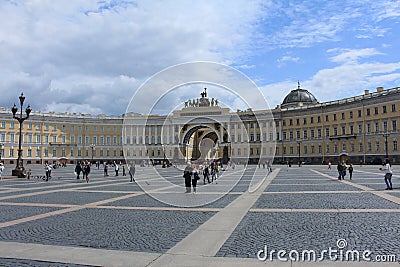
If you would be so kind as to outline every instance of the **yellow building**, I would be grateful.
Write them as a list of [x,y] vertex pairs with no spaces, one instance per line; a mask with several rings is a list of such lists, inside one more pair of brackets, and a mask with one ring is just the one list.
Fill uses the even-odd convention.
[[[156,162],[219,159],[226,161],[230,160],[240,163],[254,163],[270,161],[274,158],[275,163],[291,161],[318,164],[338,161],[340,157],[354,163],[380,163],[387,154],[394,164],[400,161],[398,146],[399,133],[397,124],[400,116],[400,87],[385,90],[379,86],[375,92],[366,91],[363,95],[321,103],[307,90],[301,89],[300,85],[286,96],[281,105],[271,110],[259,110],[233,111],[211,103],[207,97],[202,97],[198,103],[175,111],[168,116],[154,115],[126,114],[122,116],[32,112],[28,120],[24,122],[22,143],[24,164],[28,163],[35,164],[57,161],[65,157],[70,164],[83,159],[97,161],[124,161],[124,157],[138,162],[152,160]],[[10,109],[0,108],[0,155],[3,162],[15,165],[18,154],[18,138],[19,124],[13,117]]]

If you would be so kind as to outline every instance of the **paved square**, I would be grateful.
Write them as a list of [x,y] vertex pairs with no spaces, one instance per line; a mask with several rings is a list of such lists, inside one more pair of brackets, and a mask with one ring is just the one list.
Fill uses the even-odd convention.
[[[338,181],[336,170],[328,170],[326,166],[308,166],[298,167],[274,166],[272,173],[252,165],[242,174],[240,165],[237,169],[226,171],[215,183],[204,185],[201,177],[197,193],[186,194],[180,169],[170,168],[156,170],[170,183],[166,183],[150,168],[138,167],[137,171],[143,176],[152,196],[145,193],[142,188],[127,176],[104,176],[102,170],[92,169],[90,183],[73,178],[73,165],[68,167],[54,170],[52,179],[48,182],[38,179],[25,180],[17,179],[5,179],[0,182],[0,266],[228,266],[288,266],[302,262],[280,262],[274,254],[272,263],[257,260],[257,253],[264,248],[279,250],[316,250],[316,258],[322,257],[324,266],[334,265],[364,266],[367,262],[356,263],[331,261],[328,256],[320,253],[324,249],[337,248],[338,240],[344,240],[347,249],[361,251],[370,250],[373,261],[378,256],[392,256],[387,264],[397,266],[400,259],[400,193],[397,174],[393,176],[394,190],[386,192],[382,174],[377,170],[377,166],[356,167],[352,180]],[[182,197],[190,204],[199,200],[206,201],[222,195],[218,200],[199,207],[172,206],[156,199],[163,196],[178,202]],[[247,192],[253,176],[265,179],[255,192]],[[228,194],[220,194],[241,177]],[[34,172],[39,173],[42,169],[36,168]]]

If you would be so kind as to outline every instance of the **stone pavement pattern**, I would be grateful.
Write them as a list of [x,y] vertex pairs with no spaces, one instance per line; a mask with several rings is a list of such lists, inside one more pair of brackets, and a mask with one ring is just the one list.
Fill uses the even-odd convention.
[[[400,261],[400,176],[393,175],[394,191],[384,191],[383,175],[376,166],[355,167],[353,180],[337,181],[336,170],[328,170],[326,166],[308,166],[298,167],[274,166],[274,172],[268,175],[265,169],[250,166],[238,183],[229,193],[213,203],[194,208],[176,207],[160,202],[146,194],[136,183],[130,183],[128,177],[118,176],[103,177],[102,171],[92,167],[91,181],[86,183],[73,177],[73,166],[53,170],[53,178],[48,182],[35,179],[3,179],[0,183],[0,266],[228,266],[263,266],[267,265],[288,266],[307,266],[312,263],[279,262],[275,255],[272,264],[257,260],[257,252],[266,246],[276,250],[314,250],[318,252],[329,247],[336,248],[337,239],[345,239],[348,249],[371,250],[375,255],[396,255],[396,261]],[[241,173],[239,169],[224,172],[218,184],[203,186],[201,179],[198,194],[183,194],[184,188],[161,187],[153,176],[147,181],[154,186],[155,194],[168,194],[171,198],[184,196],[188,198],[209,198],[223,189],[224,182]],[[181,171],[173,168],[162,169],[158,168],[159,172],[168,177],[172,184],[181,185],[183,181]],[[262,186],[254,193],[247,192],[253,173],[259,177],[267,177]],[[324,265],[331,264],[341,267],[341,262],[330,262],[325,255]],[[150,169],[138,167],[137,171],[145,175]],[[37,167],[32,167],[34,175],[44,172]],[[356,263],[345,262],[357,266],[364,266]]]

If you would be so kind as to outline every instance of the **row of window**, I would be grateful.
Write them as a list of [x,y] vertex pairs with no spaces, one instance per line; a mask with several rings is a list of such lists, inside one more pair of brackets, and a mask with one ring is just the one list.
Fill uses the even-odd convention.
[[[282,131],[282,140],[294,140],[294,134],[296,135],[296,139],[321,138],[322,138],[322,129],[310,129],[302,130],[290,131],[288,135],[286,131]],[[331,127],[325,127],[325,137],[334,136],[345,135],[349,134],[351,135],[356,134],[354,127],[354,125],[349,125],[348,127],[345,125],[339,127],[335,126]],[[382,124],[378,122],[372,123],[366,123],[366,133],[380,133],[389,131],[388,122],[383,120]],[[392,120],[391,127],[390,131],[395,132],[397,131],[397,120]],[[363,128],[362,124],[358,124],[357,130],[357,134],[363,134]],[[332,133],[331,128],[333,131]]]
[[[101,125],[101,126],[94,125],[90,126],[88,125],[84,126],[80,125],[70,125],[69,127],[71,132],[72,132],[76,131],[74,130],[83,131],[83,129],[87,132],[93,130],[91,131],[97,132],[95,131],[105,132],[103,131],[111,132],[112,129],[115,133],[116,132],[121,129],[120,128],[116,126],[105,126]],[[34,128],[37,130],[41,130],[42,128],[42,124],[24,123],[22,128],[26,128],[25,127],[29,130],[33,130]],[[59,125],[55,124],[50,125],[48,124],[44,124],[44,130],[48,132],[51,128],[53,131],[57,131]],[[7,122],[3,121],[0,124],[0,128],[6,129],[6,123]],[[10,125],[10,129],[15,129],[15,122],[11,120]],[[67,130],[67,126],[62,124],[60,130],[65,131]]]
[[[341,120],[345,120],[346,118],[346,112],[342,112],[339,114],[325,115],[325,122],[329,122],[331,117],[333,121],[337,121],[339,116],[337,115],[340,115]],[[368,108],[366,108],[366,116],[371,116],[372,114],[372,110],[374,115],[378,115],[379,113],[379,108],[377,107],[372,108],[374,109]],[[307,123],[313,124],[314,122],[314,117],[303,117],[302,120],[303,125],[307,125]],[[291,126],[295,123],[296,125],[300,125],[301,121],[300,117],[295,119],[289,119],[288,121],[288,125]],[[381,107],[381,111],[382,115],[387,113],[387,109],[386,105]],[[352,119],[354,116],[353,111],[349,111],[347,117],[348,119]],[[396,105],[392,103],[391,108],[391,112],[396,112]],[[360,109],[361,110],[357,110],[357,115],[358,117],[362,117],[362,110]],[[321,123],[321,116],[317,116],[317,123]],[[286,120],[282,120],[282,125],[286,127]]]
[[[301,148],[300,144],[299,146],[289,146],[289,154],[292,155],[299,155],[299,147],[300,149],[300,155],[309,154],[315,154],[315,146],[313,145],[309,146],[305,145]],[[378,141],[373,142],[367,142],[366,150],[369,152],[374,151],[380,152],[382,142]],[[398,150],[398,140],[393,140],[392,142],[388,142],[388,150],[392,149],[393,152]],[[331,144],[325,144],[325,153],[331,153]],[[339,144],[333,144],[333,153],[339,153]],[[364,146],[361,141],[358,145],[358,152],[364,152]],[[355,144],[350,142],[349,148],[351,152],[355,152]],[[341,147],[341,151],[347,151],[347,144],[342,142]],[[322,155],[322,145],[318,145],[318,153]],[[288,151],[286,146],[283,146],[283,154],[286,155]],[[279,147],[276,147],[276,154],[279,155]],[[385,152],[386,149],[384,143],[382,147]],[[310,146],[310,152],[308,149]],[[373,147],[374,144],[374,149]]]
[[[71,144],[83,144],[83,143],[87,144],[91,144],[98,145],[96,144],[104,145],[102,144],[111,145],[111,144],[116,145],[121,144],[122,137],[118,138],[117,136],[110,137],[112,136],[92,136],[91,138],[88,136],[82,136],[80,134],[77,138],[73,135],[71,135],[69,140]],[[42,144],[42,134],[37,134],[33,135],[32,133],[27,133],[29,134],[24,134],[22,140],[26,143],[33,143]],[[7,133],[0,133],[0,142],[5,142],[16,143],[18,136],[14,133],[9,133],[7,138]],[[46,144],[51,142],[56,144],[60,140],[57,135],[44,135],[43,142]],[[61,143],[63,144],[67,144],[67,135],[61,135]]]
[[[78,149],[76,150],[72,149],[69,151],[69,155],[66,154],[66,150],[64,148],[60,151],[56,149],[48,150],[50,149],[44,149],[43,151],[44,155],[42,156],[47,157],[51,156],[52,157],[75,157],[75,155],[78,157],[97,157],[97,151],[100,158],[101,157],[110,157],[111,155],[115,157],[118,155],[118,150],[115,149],[111,151],[109,150],[96,150],[90,151],[90,154],[88,149],[84,150]],[[41,149],[36,149],[34,150],[30,148],[25,151],[26,154],[22,156],[25,157],[33,157],[33,151],[35,151],[35,157],[41,157]],[[9,157],[13,157],[17,154],[17,150],[15,149],[10,148],[8,152]],[[4,149],[0,149],[0,154],[4,156]],[[123,152],[121,149],[119,152],[119,156],[123,156]]]

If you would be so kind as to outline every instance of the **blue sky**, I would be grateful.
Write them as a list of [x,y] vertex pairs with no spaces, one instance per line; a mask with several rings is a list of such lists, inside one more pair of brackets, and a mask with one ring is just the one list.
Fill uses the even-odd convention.
[[[28,1],[0,0],[0,107],[11,107],[23,90],[34,110],[118,115],[124,112],[133,94],[144,81],[159,71],[176,64],[193,61],[210,61],[229,65],[241,71],[254,81],[263,93],[272,108],[279,104],[290,90],[295,89],[299,80],[302,87],[313,93],[320,102],[362,94],[366,88],[373,92],[378,85],[389,89],[400,85],[400,1],[241,1],[138,1],[42,1],[36,0]],[[221,97],[216,91],[214,96]]]

